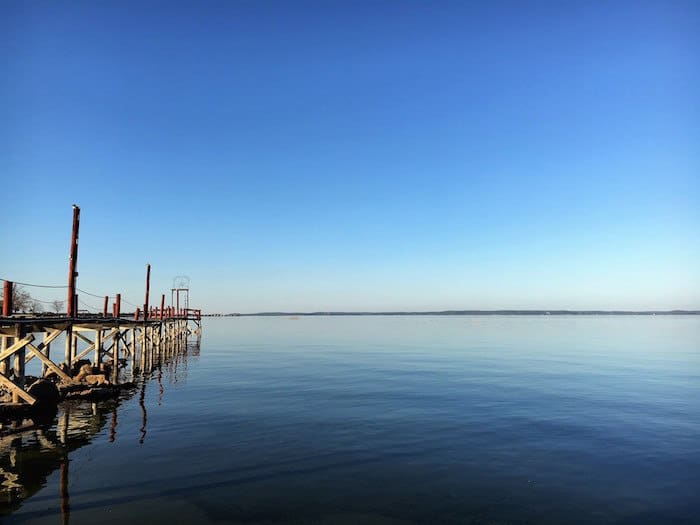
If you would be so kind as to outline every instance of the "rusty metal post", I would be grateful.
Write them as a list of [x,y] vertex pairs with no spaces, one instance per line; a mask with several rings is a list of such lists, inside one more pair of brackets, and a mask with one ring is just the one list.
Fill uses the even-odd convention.
[[67,304],[67,313],[68,317],[75,317],[77,309],[76,296],[76,278],[78,275],[77,269],[78,247],[80,207],[73,205],[73,216],[71,240],[68,277]]
[[[136,321],[139,319],[140,313],[140,309],[141,308],[137,307],[134,313],[134,317],[133,320]],[[145,311],[144,314],[145,316]]]
[[160,310],[159,314],[160,313],[159,317],[162,322],[164,315],[165,295],[166,294],[162,294],[161,297]]
[[116,296],[115,300],[114,313],[114,317],[119,319],[121,311],[120,309],[121,301],[121,294],[117,293]]
[[149,311],[149,303],[150,281],[151,265],[147,264],[146,278],[146,282],[145,297],[143,310],[144,314],[144,320],[147,320]]
[[12,315],[13,307],[13,282],[9,281],[3,281],[3,304],[2,313],[3,317],[7,317]]
[[[7,317],[11,316],[13,311],[13,282],[9,281],[3,281],[3,299],[2,316]],[[13,344],[13,339],[9,337],[0,336],[1,343],[0,344],[0,351],[4,351],[9,346]],[[0,362],[0,374],[7,375],[7,374],[10,363],[9,357]]]
[[108,296],[105,296],[104,298],[103,311],[102,315],[103,317],[107,317],[108,303]]

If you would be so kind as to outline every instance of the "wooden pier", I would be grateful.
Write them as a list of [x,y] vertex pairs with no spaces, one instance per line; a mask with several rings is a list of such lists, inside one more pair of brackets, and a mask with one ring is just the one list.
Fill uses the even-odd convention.
[[[107,431],[105,438],[112,444],[120,437],[130,441],[136,438],[141,445],[147,440],[149,414],[147,410],[146,395],[147,388],[153,381],[159,406],[166,391],[164,385],[177,383],[187,379],[187,359],[199,355],[200,338],[192,337],[185,346],[179,344],[162,352],[152,352],[153,366],[139,369],[136,376],[132,378],[133,384],[128,388],[122,384],[118,397],[98,403],[90,400],[69,399],[59,405],[36,410],[26,405],[21,405],[29,414],[0,419],[0,518],[18,509],[24,501],[46,486],[47,479],[52,473],[59,471],[58,491],[59,505],[52,509],[46,509],[49,514],[60,514],[62,524],[70,523],[69,470],[71,453],[88,444],[103,430]],[[118,432],[118,410],[121,404],[132,399],[137,400],[140,413],[140,425],[136,428],[128,428]]]
[[[17,316],[0,318],[0,335],[2,339],[2,349],[0,353],[0,386],[12,394],[12,403],[25,403],[32,405],[38,400],[24,388],[32,388],[27,382],[26,365],[35,358],[41,362],[41,373],[31,379],[49,377],[56,379],[59,387],[78,386],[84,383],[75,379],[80,369],[75,367],[88,360],[93,368],[91,376],[103,375],[112,387],[119,384],[120,378],[133,376],[141,370],[150,370],[156,360],[168,359],[186,345],[189,336],[201,334],[201,315],[197,309],[178,313],[170,312],[161,318],[159,311],[156,318],[148,316],[128,319],[120,316],[115,318],[96,316],[71,318],[59,317],[29,317]],[[51,352],[52,343],[60,337],[63,341],[63,352],[59,354],[62,359],[57,361]]]
[[[74,205],[67,290],[66,314],[37,314],[17,313],[13,307],[13,281],[3,280],[3,301],[0,322],[0,410],[37,404],[38,397],[48,382],[54,383],[60,396],[81,389],[93,389],[103,393],[117,388],[122,383],[133,379],[139,371],[150,370],[156,361],[166,360],[186,346],[188,337],[201,335],[201,310],[180,307],[180,294],[189,291],[173,286],[173,305],[165,306],[165,294],[161,294],[160,307],[149,306],[151,264],[146,266],[146,287],[143,307],[129,313],[121,313],[121,295],[117,293],[109,313],[109,298],[105,295],[102,313],[88,314],[78,312],[77,278],[78,234],[80,209]],[[26,374],[27,364],[34,360],[37,373],[33,375]]]

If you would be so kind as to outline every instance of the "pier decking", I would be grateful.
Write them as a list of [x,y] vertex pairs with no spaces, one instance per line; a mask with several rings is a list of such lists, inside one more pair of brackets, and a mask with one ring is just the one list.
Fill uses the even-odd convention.
[[[2,349],[0,353],[0,386],[12,395],[11,403],[26,403],[32,406],[37,400],[24,388],[32,386],[27,383],[26,364],[36,358],[42,363],[39,378],[51,376],[58,379],[58,386],[76,385],[74,377],[77,372],[74,366],[88,359],[96,370],[103,374],[112,387],[119,385],[120,371],[124,370],[132,374],[139,370],[149,370],[153,365],[154,360],[167,358],[185,345],[189,336],[201,334],[201,313],[197,310],[189,310],[174,314],[151,316],[132,318],[121,317],[84,316],[73,318],[46,316],[22,316],[0,317],[0,335],[2,339]],[[63,351],[58,361],[51,353],[52,344],[59,338],[63,338]]]

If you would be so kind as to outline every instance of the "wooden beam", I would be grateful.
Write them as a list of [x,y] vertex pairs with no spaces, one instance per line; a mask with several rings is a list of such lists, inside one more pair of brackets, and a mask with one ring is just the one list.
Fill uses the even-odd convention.
[[[76,336],[84,342],[93,347],[94,343],[94,342],[74,329],[74,335]],[[89,330],[92,331],[92,330],[93,329]]]
[[34,334],[28,334],[27,336],[20,340],[16,342],[5,350],[0,353],[0,362],[23,348],[28,344],[35,340]]
[[[44,348],[48,347],[52,341],[56,339],[62,332],[62,330],[57,330],[45,336],[44,341],[37,346],[38,349],[43,352]],[[34,355],[31,355],[26,357],[25,364],[33,359]]]
[[9,389],[13,394],[22,399],[29,404],[32,405],[36,403],[36,399],[26,392],[21,388],[16,385],[10,380],[3,375],[0,375],[0,383]]
[[71,377],[64,372],[40,351],[40,349],[29,343],[26,347],[37,356],[36,357],[42,361],[47,367],[56,373],[59,377],[65,381],[70,382],[72,381]]
[[78,361],[84,357],[90,352],[94,350],[94,345],[90,345],[92,346],[89,346],[76,356],[74,361]]

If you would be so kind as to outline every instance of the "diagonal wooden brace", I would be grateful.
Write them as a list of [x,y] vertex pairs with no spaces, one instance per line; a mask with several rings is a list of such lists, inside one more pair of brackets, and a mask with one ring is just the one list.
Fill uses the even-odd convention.
[[67,382],[72,382],[71,377],[64,372],[48,358],[41,352],[39,348],[35,347],[31,344],[27,344],[27,348],[36,355],[36,357],[40,360],[50,369],[54,372],[63,380]]
[[4,351],[0,353],[0,361],[4,360],[13,354],[20,350],[28,344],[35,340],[34,334],[28,334],[27,336],[20,340],[16,342]]
[[12,392],[29,404],[32,405],[36,403],[36,399],[3,375],[0,373],[0,384],[8,388]]
[[[39,350],[43,352],[43,349],[47,346],[60,335],[64,331],[60,330],[56,330],[48,336],[45,340],[36,347]],[[27,363],[34,358],[34,354],[26,356],[25,363]]]

